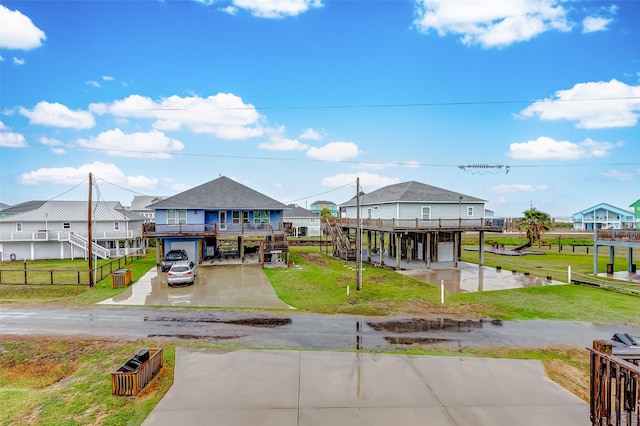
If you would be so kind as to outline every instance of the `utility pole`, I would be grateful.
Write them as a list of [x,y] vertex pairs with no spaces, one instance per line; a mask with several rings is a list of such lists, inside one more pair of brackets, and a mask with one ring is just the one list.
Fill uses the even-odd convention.
[[92,240],[92,175],[93,174],[89,173],[89,182],[88,205],[88,250],[88,268],[89,286],[94,288],[93,265]]
[[360,193],[359,176],[356,182],[357,196],[356,194],[357,206],[357,213],[356,217],[357,221],[356,234],[356,287],[357,291],[362,289],[362,235],[360,212]]

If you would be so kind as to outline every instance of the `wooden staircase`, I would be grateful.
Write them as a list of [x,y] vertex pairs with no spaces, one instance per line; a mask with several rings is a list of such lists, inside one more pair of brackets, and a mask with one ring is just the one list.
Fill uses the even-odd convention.
[[330,219],[324,219],[324,229],[331,237],[334,247],[334,256],[346,260],[356,260],[356,249],[352,247],[354,246],[348,235],[346,235],[342,232],[342,228]]

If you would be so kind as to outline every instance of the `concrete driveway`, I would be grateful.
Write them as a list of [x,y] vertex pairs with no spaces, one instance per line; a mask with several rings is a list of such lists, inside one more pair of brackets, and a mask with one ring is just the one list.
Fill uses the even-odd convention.
[[168,287],[166,280],[166,273],[160,272],[158,268],[154,268],[134,284],[118,295],[110,299],[100,302],[102,304],[161,306],[241,307],[245,308],[290,309],[288,305],[279,299],[259,264],[240,264],[233,265],[199,266],[199,274],[194,285],[182,287]]
[[383,425],[466,426],[580,426],[589,424],[589,405],[547,378],[539,361],[502,359],[375,354],[369,353],[238,350],[176,348],[175,383],[144,422],[144,426],[195,425],[199,424],[285,426]]

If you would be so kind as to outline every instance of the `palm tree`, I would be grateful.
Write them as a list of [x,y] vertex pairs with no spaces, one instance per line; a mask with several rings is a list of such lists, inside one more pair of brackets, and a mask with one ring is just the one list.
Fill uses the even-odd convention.
[[541,233],[551,230],[551,219],[549,214],[538,210],[533,207],[523,212],[524,217],[517,220],[518,228],[526,232],[526,235],[529,242],[527,246],[529,246],[541,240]]

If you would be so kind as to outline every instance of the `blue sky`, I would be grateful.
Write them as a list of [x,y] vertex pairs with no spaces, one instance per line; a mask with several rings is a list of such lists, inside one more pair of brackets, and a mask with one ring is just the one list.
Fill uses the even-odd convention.
[[169,196],[224,175],[280,201],[306,206],[317,200],[346,201],[354,195],[356,177],[366,193],[389,184],[413,180],[484,199],[497,216],[518,216],[532,205],[559,218],[603,202],[626,209],[640,197],[640,1],[477,0],[353,1],[299,0],[127,1],[0,1],[0,202],[11,205],[30,200],[86,200],[88,173],[97,178],[97,197],[129,205],[135,194]]

